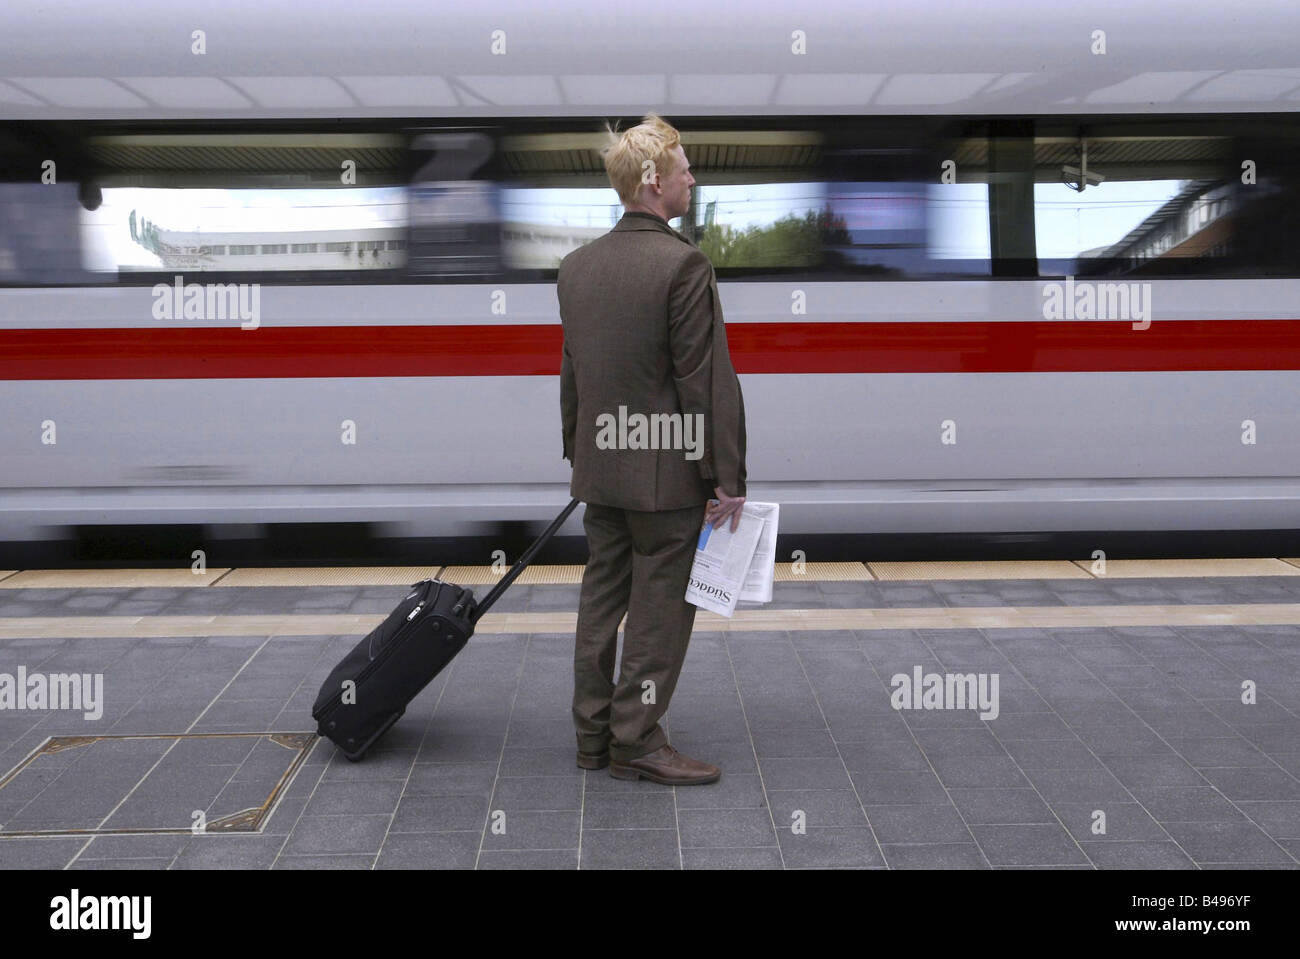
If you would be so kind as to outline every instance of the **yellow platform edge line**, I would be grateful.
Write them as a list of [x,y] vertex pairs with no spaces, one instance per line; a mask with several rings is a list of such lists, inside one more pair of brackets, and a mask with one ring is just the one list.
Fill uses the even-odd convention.
[[[1234,604],[1230,605],[1044,607],[995,607],[739,610],[731,620],[701,610],[695,628],[701,632],[790,631],[1005,628],[1041,628],[1169,626],[1300,625],[1300,604]],[[289,614],[281,615],[220,615],[21,617],[0,618],[0,639],[67,638],[200,638],[220,636],[361,636],[375,628],[386,617],[372,614]],[[552,612],[494,613],[477,625],[476,634],[513,635],[574,632],[577,613],[556,610]]]
[[[904,582],[915,581],[1177,578],[1300,576],[1300,558],[1246,558],[1152,560],[1108,559],[1104,576],[1092,573],[1093,560],[1067,560],[816,562],[775,564],[776,583],[848,581]],[[176,588],[286,586],[404,586],[434,575],[462,585],[489,585],[498,582],[501,572],[491,566],[431,565],[423,566],[351,567],[255,567],[211,568],[198,575],[187,568],[152,569],[0,570],[0,590],[36,588]],[[575,585],[581,583],[583,565],[535,565],[524,570],[517,582],[526,585]]]

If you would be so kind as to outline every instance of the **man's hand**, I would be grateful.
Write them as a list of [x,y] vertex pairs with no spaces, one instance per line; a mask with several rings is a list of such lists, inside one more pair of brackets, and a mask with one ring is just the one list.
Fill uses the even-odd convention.
[[706,511],[705,522],[717,529],[729,516],[732,520],[730,530],[735,533],[740,520],[742,508],[745,502],[745,497],[734,497],[727,495],[721,487],[715,487],[715,494],[718,499],[716,503],[711,501]]

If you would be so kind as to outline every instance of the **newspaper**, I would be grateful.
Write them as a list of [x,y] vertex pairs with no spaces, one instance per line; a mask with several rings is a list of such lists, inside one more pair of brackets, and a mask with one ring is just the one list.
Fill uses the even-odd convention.
[[742,599],[764,602],[771,601],[778,505],[770,503],[745,503],[736,531],[732,532],[730,519],[716,529],[706,523],[700,532],[685,598],[690,603],[728,618],[733,615],[737,602]]
[[779,515],[779,503],[747,502],[741,510],[763,520],[762,530],[743,585],[739,595],[739,601],[762,603],[772,602]]

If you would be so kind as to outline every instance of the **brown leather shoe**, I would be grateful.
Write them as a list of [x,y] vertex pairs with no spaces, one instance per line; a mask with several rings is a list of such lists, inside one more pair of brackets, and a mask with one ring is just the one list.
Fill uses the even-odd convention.
[[602,769],[609,765],[610,760],[608,752],[597,754],[590,754],[579,751],[577,754],[577,765],[581,768],[591,770],[595,770]]
[[675,786],[712,783],[718,780],[721,774],[718,767],[691,759],[679,753],[673,746],[667,744],[658,750],[632,760],[610,762],[610,775],[618,779],[629,780],[646,779],[653,782]]

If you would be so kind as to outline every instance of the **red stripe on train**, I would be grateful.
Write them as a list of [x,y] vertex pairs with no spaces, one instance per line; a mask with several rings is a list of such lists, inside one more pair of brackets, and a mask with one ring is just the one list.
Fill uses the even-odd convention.
[[[734,323],[726,328],[734,363],[739,372],[792,374],[1234,370],[1300,370],[1300,319],[1280,320],[1156,321],[1147,330],[1134,330],[1129,322],[858,322]],[[0,330],[0,380],[41,380],[556,375],[560,372],[561,326],[549,325],[313,327],[114,329]]]

